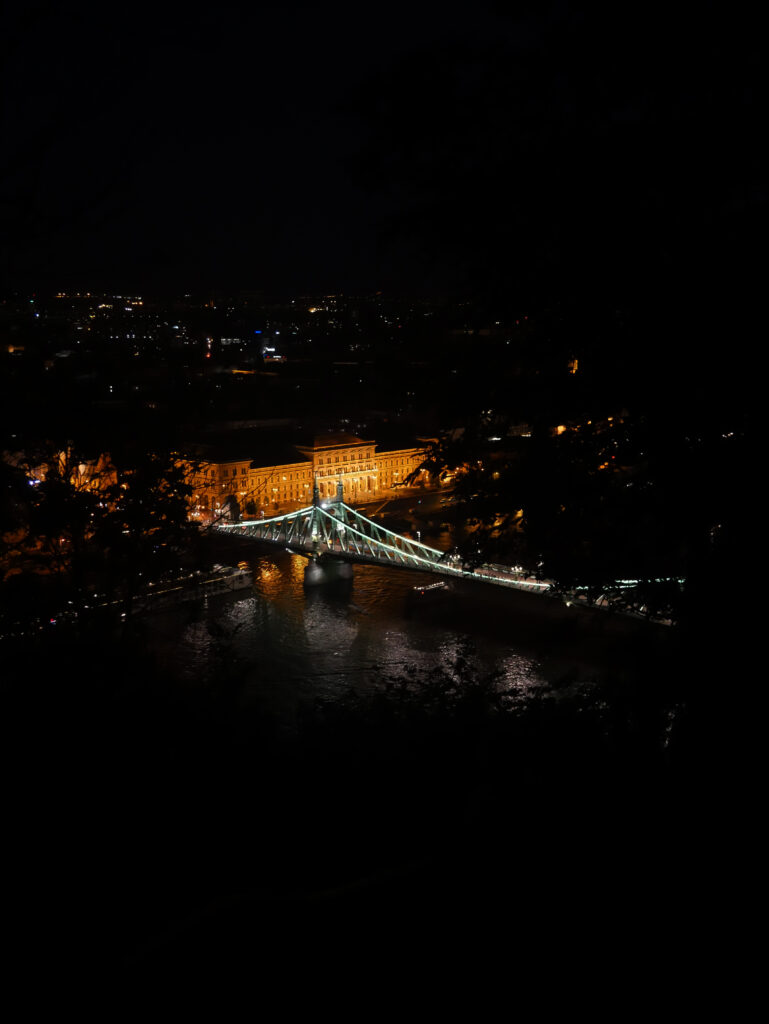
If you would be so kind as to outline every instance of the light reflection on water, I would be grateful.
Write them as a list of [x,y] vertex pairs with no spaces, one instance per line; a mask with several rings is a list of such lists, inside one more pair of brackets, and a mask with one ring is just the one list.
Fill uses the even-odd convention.
[[172,673],[193,684],[207,685],[225,670],[237,675],[245,700],[253,700],[290,719],[305,701],[338,699],[352,690],[364,694],[385,680],[429,673],[437,668],[453,675],[458,659],[469,651],[471,670],[478,676],[497,672],[500,685],[527,699],[543,692],[548,685],[534,653],[513,648],[502,621],[498,629],[490,628],[488,611],[482,620],[473,617],[472,599],[457,613],[461,594],[440,592],[420,606],[412,588],[434,579],[423,574],[376,567],[355,565],[353,581],[303,590],[305,558],[278,550],[264,554],[255,548],[238,556],[250,562],[254,573],[254,590],[208,600],[205,604],[179,607],[150,619],[151,632]]

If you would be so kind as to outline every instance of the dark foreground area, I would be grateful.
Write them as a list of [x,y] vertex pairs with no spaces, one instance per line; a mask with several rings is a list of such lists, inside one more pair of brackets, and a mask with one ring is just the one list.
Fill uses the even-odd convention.
[[755,716],[741,664],[681,632],[651,679],[648,664],[599,699],[551,701],[510,711],[470,668],[458,686],[437,675],[308,711],[294,735],[280,731],[267,710],[242,702],[237,667],[224,665],[215,682],[197,690],[174,683],[146,650],[139,625],[117,633],[95,627],[39,643],[5,643],[2,718],[5,790],[5,921],[16,977],[52,976],[74,970],[133,979],[188,979],[245,972],[266,989],[292,979],[388,974],[391,983],[441,970],[524,972],[524,964],[586,956],[653,974],[682,955],[716,954],[753,899],[753,773],[747,723]]

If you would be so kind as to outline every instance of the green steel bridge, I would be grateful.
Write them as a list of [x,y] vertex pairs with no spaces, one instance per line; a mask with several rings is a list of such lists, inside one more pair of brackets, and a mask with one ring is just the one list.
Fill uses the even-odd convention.
[[221,524],[215,528],[219,531],[275,544],[309,558],[304,581],[308,585],[322,582],[330,576],[349,577],[352,573],[352,563],[374,564],[426,572],[444,577],[476,580],[526,591],[543,593],[553,588],[551,583],[531,578],[511,567],[487,564],[467,569],[458,556],[431,547],[413,539],[395,533],[357,511],[344,502],[343,484],[338,482],[336,498],[321,502],[316,481],[311,505],[293,512],[253,522]]

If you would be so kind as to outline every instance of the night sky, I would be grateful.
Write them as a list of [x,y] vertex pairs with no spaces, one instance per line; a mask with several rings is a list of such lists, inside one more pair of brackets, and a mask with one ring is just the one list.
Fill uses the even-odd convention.
[[107,5],[38,3],[10,6],[5,17],[2,194],[2,274],[4,287],[94,289],[398,290],[449,293],[489,290],[525,304],[579,296],[581,300],[689,308],[713,300],[726,310],[744,303],[760,277],[753,260],[765,210],[757,28],[735,8],[704,3],[686,13],[651,4],[623,5],[619,14],[571,3],[389,4],[375,10],[352,4],[258,4],[248,9],[226,2],[182,10],[142,2],[107,11]]

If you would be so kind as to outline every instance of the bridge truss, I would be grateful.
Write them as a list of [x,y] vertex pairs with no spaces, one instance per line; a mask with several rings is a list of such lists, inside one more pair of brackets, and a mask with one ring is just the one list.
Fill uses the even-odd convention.
[[321,502],[316,484],[313,497],[313,504],[294,512],[254,522],[221,524],[215,529],[237,535],[277,544],[313,559],[330,557],[351,562],[372,563],[427,572],[453,578],[474,579],[527,591],[544,592],[551,588],[551,584],[526,577],[510,567],[491,565],[467,568],[456,555],[433,548],[409,537],[397,534],[362,514],[344,502],[342,484],[338,483],[336,499]]

